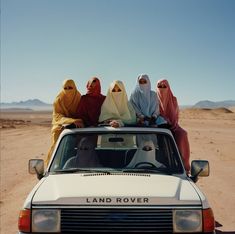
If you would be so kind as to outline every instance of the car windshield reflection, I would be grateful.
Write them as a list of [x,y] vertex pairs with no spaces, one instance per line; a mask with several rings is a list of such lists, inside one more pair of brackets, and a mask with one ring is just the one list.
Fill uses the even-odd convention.
[[112,133],[102,133],[98,134],[86,133],[69,134],[64,136],[61,141],[49,170],[52,173],[72,173],[101,172],[105,173],[116,172],[155,173],[162,173],[166,174],[179,173],[183,172],[182,164],[174,142],[170,136],[164,133],[147,133],[143,134],[131,133]]

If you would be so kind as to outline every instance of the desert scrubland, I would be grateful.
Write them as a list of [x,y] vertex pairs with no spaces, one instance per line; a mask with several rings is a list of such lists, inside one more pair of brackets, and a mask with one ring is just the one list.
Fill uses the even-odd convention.
[[[196,159],[207,159],[210,163],[210,176],[207,178],[200,178],[197,184],[207,197],[215,215],[217,233],[235,233],[235,217],[234,213],[235,203],[235,108],[221,108],[212,110],[206,109],[185,109],[180,112],[180,125],[187,130],[189,136],[191,152],[191,160]],[[32,158],[45,158],[50,145],[50,132],[51,112],[43,111],[32,111],[28,110],[22,111],[1,111],[0,121],[0,136],[1,156],[0,167],[1,191],[0,204],[1,208],[0,213],[0,234],[12,234],[17,232],[17,226],[18,214],[28,193],[38,181],[36,176],[29,175],[27,170],[28,160]]]

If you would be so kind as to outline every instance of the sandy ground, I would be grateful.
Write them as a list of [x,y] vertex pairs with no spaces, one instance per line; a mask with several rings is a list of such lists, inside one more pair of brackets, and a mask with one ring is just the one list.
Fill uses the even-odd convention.
[[[180,125],[188,131],[191,150],[191,160],[196,159],[204,159],[209,160],[210,164],[211,173],[208,178],[201,178],[197,183],[208,199],[210,204],[213,209],[216,221],[216,233],[235,233],[235,217],[234,213],[235,203],[235,169],[235,108],[231,109],[222,109],[210,110],[190,109],[182,110],[180,114]],[[17,232],[17,226],[18,214],[28,193],[38,181],[34,175],[29,175],[27,170],[28,160],[32,158],[45,158],[50,145],[50,130],[51,112],[35,112],[29,111],[21,112],[1,112],[0,121],[1,149],[0,180],[1,184],[0,211],[0,234],[12,234]]]

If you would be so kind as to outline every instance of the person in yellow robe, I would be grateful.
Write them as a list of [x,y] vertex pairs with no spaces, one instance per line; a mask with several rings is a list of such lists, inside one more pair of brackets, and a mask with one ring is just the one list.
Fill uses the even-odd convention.
[[73,124],[77,127],[79,128],[84,126],[82,120],[77,117],[77,112],[81,96],[80,92],[78,91],[74,81],[70,79],[63,81],[63,84],[62,89],[60,92],[57,96],[53,104],[52,128],[51,131],[52,137],[51,135],[52,144],[47,156],[45,163],[48,164],[50,160],[52,152],[53,152],[55,144],[60,134],[63,130],[63,125],[69,124]]
[[130,102],[129,102],[123,82],[119,80],[114,80],[110,85],[107,93],[106,98],[101,107],[101,113],[99,117],[99,122],[101,123],[108,124],[113,127],[121,127],[126,125],[124,124],[136,124],[136,114],[134,109]]

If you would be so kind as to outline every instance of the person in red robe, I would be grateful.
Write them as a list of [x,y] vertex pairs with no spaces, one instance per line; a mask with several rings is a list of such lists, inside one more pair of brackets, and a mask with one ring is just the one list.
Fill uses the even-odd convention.
[[168,81],[164,79],[157,81],[157,85],[156,90],[159,100],[160,106],[160,113],[168,123],[173,134],[177,145],[179,149],[179,150],[186,170],[188,174],[190,170],[190,149],[187,132],[181,127],[180,127],[178,122],[179,118],[179,108],[178,104],[177,99],[173,94],[172,92]]
[[85,127],[97,126],[98,124],[98,120],[100,115],[101,107],[105,99],[105,96],[101,94],[101,89],[100,80],[96,77],[92,77],[88,82],[86,88],[87,88],[87,92],[86,94],[81,96],[81,98],[77,112],[79,117],[83,120]]

